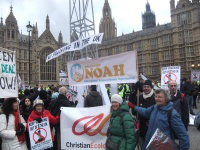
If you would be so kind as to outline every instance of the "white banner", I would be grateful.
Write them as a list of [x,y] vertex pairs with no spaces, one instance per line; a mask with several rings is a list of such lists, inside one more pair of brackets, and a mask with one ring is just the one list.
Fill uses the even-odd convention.
[[0,98],[17,97],[18,97],[18,86],[16,72],[16,63],[15,52],[13,51],[8,50],[0,47],[0,94]]
[[87,150],[105,150],[105,144],[107,136],[106,135],[110,117],[110,105],[106,105],[104,106],[95,107],[87,108],[76,108],[62,107],[61,110],[61,149],[64,150],[76,150],[80,149]]
[[63,47],[55,51],[47,56],[46,61],[47,63],[50,60],[55,58],[61,55],[66,52],[74,51],[83,49],[84,48],[89,45],[94,44],[101,44],[103,37],[103,33],[99,33],[99,34],[94,35],[81,39],[78,40],[66,45]]
[[68,72],[69,84],[78,86],[85,85],[91,85],[103,83],[105,84],[116,83],[132,83],[137,82],[138,78],[138,76],[136,66],[136,51],[132,51],[130,52],[122,53],[117,55],[109,56],[97,59],[93,59],[89,60],[81,61],[68,62]]
[[200,70],[192,70],[191,75],[191,81],[199,81],[200,79]]
[[31,150],[42,150],[53,147],[53,145],[51,135],[50,129],[49,122],[47,117],[43,118],[42,117],[42,122],[40,123],[35,122],[37,121],[33,121],[28,124],[29,130],[29,136],[31,144]]
[[168,82],[174,80],[172,81],[176,81],[177,85],[177,88],[180,89],[180,84],[181,74],[181,70],[180,66],[169,66],[167,67],[162,67],[161,72],[161,88],[167,89],[168,87]]

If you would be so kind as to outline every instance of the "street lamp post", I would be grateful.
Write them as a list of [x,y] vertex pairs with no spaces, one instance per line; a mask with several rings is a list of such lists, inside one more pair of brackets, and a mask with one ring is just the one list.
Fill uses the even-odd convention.
[[27,32],[29,32],[29,88],[31,84],[30,79],[30,73],[31,75],[30,70],[31,72],[30,67],[30,33],[32,30],[32,26],[30,24],[30,20],[29,23],[26,27],[27,27]]

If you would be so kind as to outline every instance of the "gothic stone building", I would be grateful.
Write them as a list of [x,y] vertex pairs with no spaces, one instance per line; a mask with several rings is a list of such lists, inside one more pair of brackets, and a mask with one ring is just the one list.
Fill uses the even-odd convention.
[[[38,38],[38,30],[37,23],[33,25],[32,32],[30,40],[30,68],[31,73],[30,76],[30,84],[33,86],[37,84],[45,86],[49,84],[58,84],[59,76],[58,76],[60,69],[65,70],[66,67],[63,62],[65,55],[52,60],[47,63],[45,61],[47,55],[54,51],[63,46],[63,41],[61,31],[59,34],[58,41],[54,38],[50,30],[50,20],[47,14],[46,21],[46,30]],[[16,53],[17,74],[19,74],[23,83],[28,86],[29,76],[29,37],[19,32],[17,21],[13,13],[12,6],[10,7],[10,13],[6,19],[3,25],[3,18],[1,18],[0,29],[0,47],[7,48],[7,49],[15,51]]]
[[124,35],[117,37],[115,32],[116,30],[115,23],[112,18],[111,13],[111,9],[109,5],[108,0],[105,0],[103,11],[103,17],[100,22],[100,26],[99,31],[105,33],[105,39],[100,47],[98,53],[99,57],[121,53],[128,51],[137,50],[138,60],[139,73],[142,73],[149,78],[155,80],[160,80],[161,67],[178,65],[181,66],[181,76],[183,77],[190,76],[192,69],[200,69],[200,5],[199,0],[179,0],[175,7],[175,0],[170,0],[169,4],[171,13],[171,23],[156,26],[156,17],[155,13],[151,10],[149,2],[146,5],[146,12],[142,16],[142,28],[143,30]]

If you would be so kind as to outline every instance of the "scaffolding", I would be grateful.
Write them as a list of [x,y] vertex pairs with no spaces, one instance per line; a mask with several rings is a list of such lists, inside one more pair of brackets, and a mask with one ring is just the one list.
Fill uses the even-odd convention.
[[[94,13],[93,8],[93,1],[91,0],[69,0],[70,21],[70,42],[72,42],[79,39],[79,38],[83,38],[88,36],[90,35],[94,35],[95,33]],[[80,55],[82,59],[85,58],[91,57],[93,58],[97,58],[98,56],[98,54],[97,45],[90,45],[92,46],[88,46],[80,51]],[[72,52],[70,52],[70,57],[71,61],[75,60],[74,56],[75,56],[76,51]]]

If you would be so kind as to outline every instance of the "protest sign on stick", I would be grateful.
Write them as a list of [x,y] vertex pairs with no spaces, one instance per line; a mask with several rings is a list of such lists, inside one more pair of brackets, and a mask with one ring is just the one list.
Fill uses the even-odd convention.
[[0,47],[0,94],[0,98],[17,97],[18,97],[18,87],[16,73],[16,65],[15,52],[13,51],[8,50]]
[[53,145],[51,135],[50,129],[49,122],[47,117],[43,118],[42,117],[42,121],[43,122],[39,123],[35,121],[29,122],[28,126],[29,128],[29,136],[31,144],[31,150],[42,150],[53,147]]

